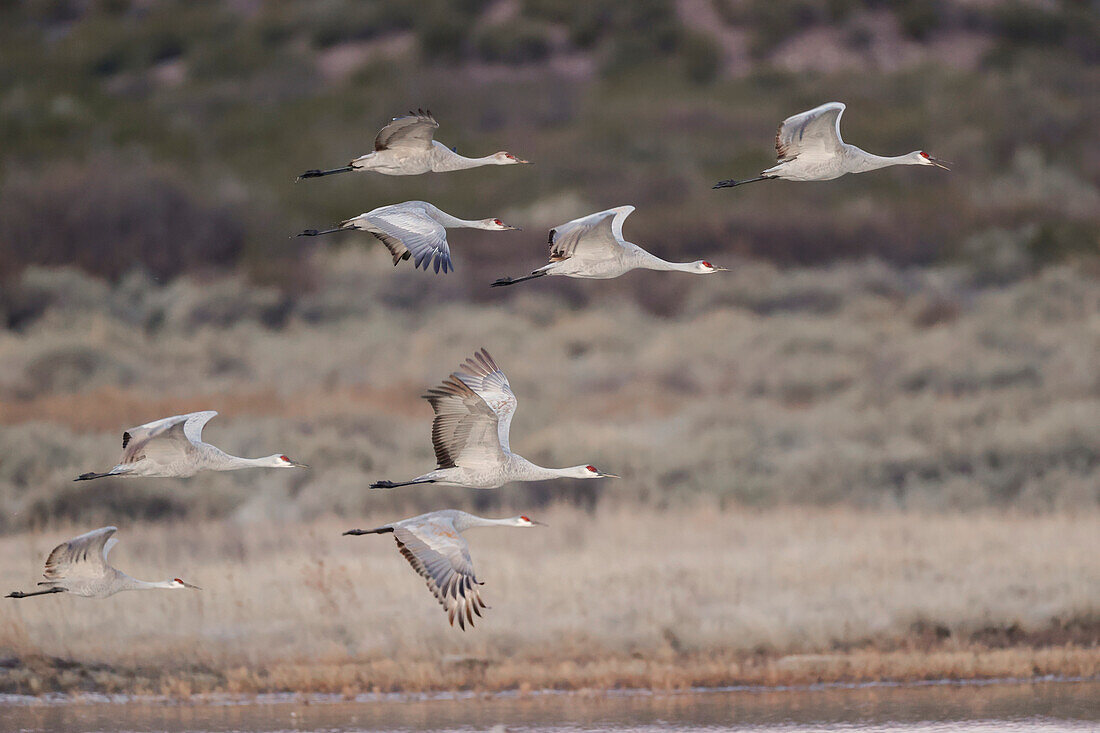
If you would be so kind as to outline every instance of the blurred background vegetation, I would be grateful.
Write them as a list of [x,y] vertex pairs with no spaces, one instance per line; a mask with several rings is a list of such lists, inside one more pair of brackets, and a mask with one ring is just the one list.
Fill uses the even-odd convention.
[[[955,436],[963,443],[1020,417],[995,408],[1009,391],[1019,405],[1100,404],[1100,383],[1085,377],[1059,392],[1064,365],[1028,309],[999,324],[999,306],[1052,301],[1073,364],[1095,364],[1100,221],[1100,11],[1089,1],[820,0],[427,0],[423,1],[0,0],[0,430],[0,494],[14,509],[0,525],[46,522],[80,493],[60,484],[63,472],[107,467],[120,429],[161,415],[141,400],[156,394],[165,409],[219,407],[192,397],[324,385],[397,384],[401,364],[379,360],[375,372],[354,373],[348,339],[423,361],[416,378],[434,382],[483,342],[524,381],[541,379],[487,329],[429,348],[450,308],[481,318],[504,303],[526,328],[570,331],[544,348],[548,359],[582,363],[590,342],[583,307],[605,307],[647,330],[645,316],[659,316],[664,330],[740,312],[759,319],[760,334],[799,333],[772,355],[807,370],[786,381],[774,364],[762,364],[758,384],[706,384],[752,401],[781,395],[787,410],[836,395],[831,409],[851,414],[849,384],[859,383],[864,406],[895,379],[867,387],[869,362],[815,372],[849,329],[867,329],[865,308],[893,302],[880,338],[913,337],[901,351],[923,355],[925,329],[948,328],[952,347],[897,389],[920,400],[976,397],[974,423]],[[926,456],[855,468],[853,483],[820,491],[822,463],[791,481],[736,449],[745,477],[711,465],[717,485],[700,485],[692,464],[658,466],[642,494],[656,501],[672,485],[748,501],[891,501],[904,505],[907,485],[942,497],[925,505],[1008,504],[1026,492],[1033,468],[1008,469],[999,447],[966,460],[922,426],[882,421],[930,448]],[[638,206],[626,236],[669,259],[709,258],[749,273],[723,282],[637,274],[606,283],[540,282],[519,295],[486,288],[496,276],[526,272],[544,262],[547,227],[624,202]],[[782,118],[832,99],[846,102],[845,137],[882,155],[923,149],[954,163],[952,171],[900,168],[821,184],[766,183],[730,191],[709,190],[718,179],[753,175],[773,161],[772,135]],[[301,228],[330,224],[381,205],[415,198],[466,218],[497,216],[526,228],[515,235],[452,234],[457,272],[445,278],[392,270],[386,253],[364,234],[321,243],[291,238]],[[472,157],[508,149],[535,165],[403,178],[353,174],[294,184],[302,169],[339,165],[370,150],[374,134],[390,117],[423,105],[441,121],[437,139]],[[1095,487],[1100,461],[1095,439],[1057,435],[1036,507],[1096,504],[1096,489],[1052,490],[1050,470]],[[430,468],[427,410],[414,400],[395,409],[414,438],[395,443],[392,425],[367,416],[340,429],[399,455],[423,448],[403,469]],[[333,363],[317,371],[269,342],[248,352],[254,331],[288,339],[296,328],[330,334],[313,347]],[[49,451],[18,436],[39,423],[94,433],[78,468],[58,441]],[[151,505],[129,489],[115,510],[177,515],[196,509],[167,490]],[[81,396],[116,402],[98,421],[44,405]],[[368,468],[344,457],[361,481],[397,473],[380,453]],[[614,393],[628,376],[608,365],[592,395]],[[764,431],[737,437],[763,449],[799,438]],[[972,496],[963,487],[984,468],[1001,477]],[[243,494],[202,508],[213,515],[241,509]],[[174,357],[190,366],[169,379],[150,374]],[[542,459],[573,462],[546,433]],[[675,384],[673,365],[686,354],[669,352],[658,385]],[[280,431],[270,429],[261,451],[281,450]],[[698,383],[680,397],[714,402]],[[742,354],[718,354],[722,368],[735,369]],[[644,343],[611,351],[630,361]],[[414,398],[427,382],[402,385]],[[1074,311],[1062,290],[1083,297]],[[760,272],[772,291],[752,289]],[[550,432],[556,404],[543,410]],[[978,364],[967,355],[999,352]],[[807,346],[813,328],[828,335]],[[625,461],[638,445],[620,444]]]

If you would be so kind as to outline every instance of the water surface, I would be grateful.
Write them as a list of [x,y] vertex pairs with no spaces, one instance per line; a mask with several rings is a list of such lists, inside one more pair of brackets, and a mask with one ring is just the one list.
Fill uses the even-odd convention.
[[124,731],[267,732],[285,731],[442,730],[593,731],[706,731],[723,730],[796,733],[819,731],[914,733],[949,731],[1100,731],[1100,680],[1070,681],[974,683],[966,684],[938,683],[904,686],[873,685],[774,689],[742,689],[672,693],[637,691],[602,694],[529,694],[401,696],[365,695],[350,701],[336,696],[264,696],[246,699],[220,698],[197,703],[109,698],[76,701],[58,698],[0,698],[0,731],[70,730],[116,732]]

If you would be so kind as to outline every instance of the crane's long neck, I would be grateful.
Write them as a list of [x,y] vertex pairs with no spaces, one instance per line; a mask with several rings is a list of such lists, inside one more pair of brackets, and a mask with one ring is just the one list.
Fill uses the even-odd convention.
[[853,172],[862,172],[879,169],[896,165],[907,165],[916,163],[911,154],[899,156],[880,156],[869,153],[853,146],[849,158],[849,166]]
[[515,526],[515,518],[495,519],[486,518],[466,513],[462,513],[451,522],[459,532],[472,528],[498,526]]
[[518,480],[532,481],[547,480],[558,478],[574,478],[583,477],[587,471],[586,466],[577,466],[562,468],[550,468],[540,466],[529,461],[521,456],[515,455],[513,469]]
[[440,211],[437,219],[444,227],[451,228],[484,228],[483,222],[476,220],[464,220],[450,215]]
[[254,458],[249,458],[234,456],[212,446],[205,460],[211,470],[226,471],[257,467],[271,467],[280,465],[276,460],[279,456],[269,456]]
[[124,574],[119,573],[123,576],[123,581],[121,590],[140,590],[163,589],[170,589],[175,587],[172,581],[157,581],[153,582],[140,580]]
[[646,269],[662,271],[672,271],[695,272],[694,263],[686,263],[670,262],[663,259],[643,250],[639,249],[637,252],[637,266]]
[[437,172],[443,172],[466,169],[496,164],[498,160],[492,155],[479,158],[469,158],[456,153],[440,143],[436,143],[432,164],[432,171]]

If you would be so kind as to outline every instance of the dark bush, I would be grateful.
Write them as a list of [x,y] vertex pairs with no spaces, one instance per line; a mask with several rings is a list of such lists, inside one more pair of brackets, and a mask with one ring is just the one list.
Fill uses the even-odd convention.
[[707,36],[696,33],[685,33],[681,39],[680,53],[684,61],[686,74],[691,81],[700,84],[707,84],[714,81],[717,77],[721,67],[722,53],[717,43]]
[[36,173],[11,175],[0,188],[0,272],[9,277],[31,264],[77,267],[113,279],[140,265],[156,278],[170,278],[185,271],[235,266],[243,248],[245,233],[238,216],[224,206],[206,203],[186,189],[177,178],[142,161],[126,161],[103,155],[86,164],[62,163]]
[[545,29],[536,24],[521,22],[487,29],[478,38],[476,42],[478,55],[482,60],[492,63],[524,64],[542,61],[549,55],[551,48],[549,37]]
[[1053,45],[1064,41],[1068,28],[1064,16],[1032,4],[1016,1],[998,6],[995,12],[995,27],[999,35],[1010,43],[1044,45]]
[[939,0],[909,0],[897,6],[898,21],[905,33],[916,40],[924,40],[941,25],[945,10]]
[[431,62],[452,62],[461,61],[466,49],[467,28],[462,15],[446,11],[434,13],[423,21],[417,30],[417,34],[422,55]]

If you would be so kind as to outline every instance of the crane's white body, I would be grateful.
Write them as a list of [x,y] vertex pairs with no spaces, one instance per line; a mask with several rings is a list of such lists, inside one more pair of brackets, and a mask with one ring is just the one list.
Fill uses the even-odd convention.
[[840,131],[840,119],[845,109],[844,103],[832,102],[787,118],[778,126],[775,141],[777,164],[763,171],[758,178],[741,181],[729,180],[718,183],[715,187],[728,187],[754,181],[775,178],[794,181],[822,181],[831,180],[849,173],[861,173],[897,165],[929,165],[947,168],[944,164],[923,151],[915,151],[905,155],[888,157],[874,155],[843,141]]
[[108,564],[107,556],[118,540],[113,536],[118,528],[109,526],[92,531],[69,540],[53,549],[47,558],[44,574],[45,581],[38,583],[45,590],[29,593],[13,592],[6,597],[19,598],[58,592],[67,592],[73,595],[94,598],[105,598],[121,591],[133,590],[198,588],[179,579],[155,582],[142,581],[125,574]]
[[512,452],[509,445],[510,423],[518,403],[506,377],[483,348],[442,383],[425,394],[435,413],[432,436],[438,464],[437,469],[408,481],[397,483],[382,481],[372,484],[372,488],[391,488],[407,485],[429,483],[493,490],[513,481],[538,481],[564,477],[584,479],[614,477],[587,465],[559,468],[548,468],[537,465]]
[[301,178],[315,177],[349,171],[370,171],[391,176],[417,175],[432,172],[446,172],[491,165],[506,165],[521,164],[529,162],[504,151],[480,158],[468,158],[457,153],[433,138],[438,125],[431,113],[419,110],[406,116],[395,118],[378,133],[374,142],[374,151],[353,160],[345,167],[326,171],[312,170],[302,174]]
[[123,452],[118,464],[106,473],[86,473],[76,479],[83,480],[115,476],[160,477],[190,477],[203,470],[225,471],[256,467],[287,468],[306,466],[279,454],[258,458],[244,458],[231,455],[210,444],[203,442],[201,436],[204,425],[219,413],[215,411],[204,411],[166,418],[131,428],[123,433]]
[[518,228],[504,224],[500,219],[465,220],[455,217],[424,201],[409,201],[380,207],[343,222],[335,229],[321,231],[307,230],[301,234],[311,236],[350,229],[370,232],[385,245],[392,255],[395,267],[400,261],[412,258],[415,268],[422,268],[426,271],[432,266],[437,274],[441,269],[445,273],[454,269],[447,239],[447,228],[468,228],[495,231],[510,230]]
[[714,266],[704,260],[683,263],[666,261],[625,240],[622,233],[623,222],[636,208],[628,205],[602,211],[559,225],[549,231],[550,263],[521,278],[503,278],[492,284],[497,286],[507,285],[545,275],[556,275],[576,278],[597,279],[609,279],[618,277],[634,269],[643,269],[708,274],[726,269]]
[[[503,151],[488,156],[473,158],[462,156],[438,141],[430,140],[430,146],[399,145],[377,150],[355,159],[348,164],[356,171],[370,171],[386,175],[416,175],[431,172],[447,172],[491,165],[509,165],[527,163]],[[432,128],[438,127],[432,119]]]
[[480,609],[488,608],[481,599],[478,586],[482,584],[476,577],[468,545],[461,533],[471,528],[496,526],[529,527],[541,524],[522,516],[504,519],[488,519],[457,510],[441,510],[398,521],[370,530],[350,530],[344,535],[355,535],[393,533],[399,550],[410,564],[425,580],[428,587],[447,613],[449,621],[453,627],[456,617],[462,630],[468,625],[473,626],[474,615],[482,616]]

